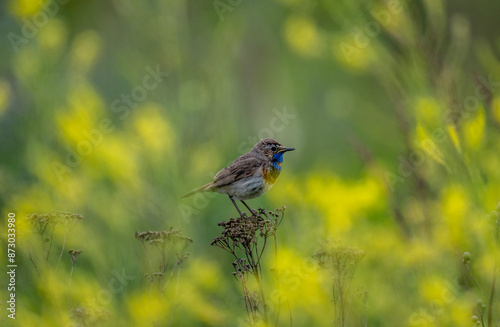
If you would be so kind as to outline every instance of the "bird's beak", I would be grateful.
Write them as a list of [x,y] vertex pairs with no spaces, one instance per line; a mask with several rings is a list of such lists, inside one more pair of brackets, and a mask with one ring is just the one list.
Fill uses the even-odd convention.
[[295,150],[295,148],[287,147],[282,149],[279,151],[282,153],[289,151],[291,151]]

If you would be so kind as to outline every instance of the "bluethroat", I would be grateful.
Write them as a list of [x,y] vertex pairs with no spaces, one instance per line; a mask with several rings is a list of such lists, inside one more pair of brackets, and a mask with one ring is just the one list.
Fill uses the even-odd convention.
[[271,139],[263,139],[254,146],[251,151],[240,156],[228,167],[224,168],[217,173],[213,181],[196,189],[181,197],[183,198],[198,192],[216,192],[227,195],[234,205],[241,217],[242,213],[234,200],[239,200],[254,214],[252,210],[244,201],[258,197],[269,190],[275,182],[281,171],[281,164],[283,161],[283,153],[296,149],[285,147],[275,140]]

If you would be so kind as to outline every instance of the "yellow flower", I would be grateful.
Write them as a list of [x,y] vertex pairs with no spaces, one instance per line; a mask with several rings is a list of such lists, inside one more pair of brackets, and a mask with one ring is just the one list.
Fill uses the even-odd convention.
[[491,105],[494,119],[495,119],[498,124],[500,124],[500,96],[499,98],[498,96],[494,98]]
[[133,110],[131,119],[135,135],[139,136],[142,142],[141,147],[144,147],[149,153],[160,153],[164,156],[172,151],[176,134],[172,126],[164,115],[160,114],[162,110],[160,105],[153,103],[146,103]]
[[329,232],[336,234],[350,230],[355,219],[357,219],[359,214],[372,207],[378,207],[383,201],[384,190],[380,182],[374,178],[369,176],[354,182],[344,181],[335,176],[314,175],[308,179],[306,195],[306,199],[309,203],[316,204],[320,210],[324,213],[325,219]]
[[449,124],[447,128],[448,133],[456,149],[460,154],[462,151],[459,138],[455,127],[451,124]]
[[42,5],[47,1],[31,0],[11,0],[9,4],[9,9],[12,14],[21,17],[32,15],[36,14],[38,12],[42,9]]
[[0,80],[0,117],[1,117],[3,113],[4,113],[10,102],[11,89],[10,85],[7,80],[1,79]]
[[100,53],[101,47],[101,39],[98,33],[94,31],[87,31],[77,35],[73,43],[71,51],[72,66],[76,70],[84,73],[88,71],[95,63]]
[[316,26],[313,20],[306,16],[290,16],[285,23],[285,34],[286,40],[293,50],[294,50],[300,55],[307,57],[312,57],[316,56],[320,53],[321,39]]
[[373,60],[375,54],[370,40],[367,44],[361,45],[355,41],[352,34],[344,34],[334,38],[331,46],[331,50],[334,57],[345,68],[356,71],[364,71],[369,68]]
[[479,107],[474,117],[465,121],[463,125],[464,137],[465,141],[469,147],[474,150],[480,149],[479,148],[483,139],[485,128],[485,115],[484,108]]
[[429,97],[419,97],[416,102],[415,106],[416,118],[427,126],[433,127],[432,125],[440,121],[440,114],[441,110],[439,105],[435,98]]

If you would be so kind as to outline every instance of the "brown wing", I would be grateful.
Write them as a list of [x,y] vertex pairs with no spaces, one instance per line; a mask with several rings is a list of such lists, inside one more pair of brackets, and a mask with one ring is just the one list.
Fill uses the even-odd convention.
[[220,187],[249,176],[253,175],[257,169],[261,169],[262,161],[253,157],[246,157],[246,158],[242,156],[235,160],[231,166],[221,169],[214,178],[214,186]]

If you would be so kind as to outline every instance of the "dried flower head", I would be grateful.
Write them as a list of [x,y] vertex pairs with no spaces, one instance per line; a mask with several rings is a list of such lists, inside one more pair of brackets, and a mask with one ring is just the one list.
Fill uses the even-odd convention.
[[211,244],[212,245],[220,247],[233,254],[233,246],[235,246],[246,252],[245,248],[251,251],[250,247],[257,245],[258,239],[260,237],[265,239],[276,234],[277,229],[282,221],[286,207],[281,207],[276,210],[276,212],[269,211],[269,212],[262,208],[258,208],[256,215],[247,218],[245,213],[242,218],[231,218],[227,221],[218,222],[218,225],[224,228],[220,236],[216,237]]
[[33,213],[26,216],[27,221],[33,226],[35,231],[41,235],[43,235],[46,231],[56,227],[57,225],[62,224],[68,225],[70,226],[76,223],[84,217],[79,214],[69,212],[55,211],[50,212],[45,214]]
[[[181,231],[170,228],[169,230],[153,231],[135,232],[136,239],[140,241],[143,246],[151,268],[152,272],[143,275],[150,283],[152,287],[155,283],[159,293],[163,294],[176,269],[179,272],[183,263],[188,257],[187,248],[193,241],[192,239],[182,235]],[[170,269],[170,273],[166,272]]]
[[346,309],[347,297],[351,282],[358,264],[365,257],[365,252],[358,249],[341,245],[337,242],[326,241],[323,245],[321,250],[314,254],[312,258],[316,259],[320,267],[328,270],[331,274],[333,285],[333,300],[336,316],[336,325],[341,326],[346,326]]
[[105,309],[101,308],[97,310],[83,306],[71,309],[71,318],[77,322],[79,326],[93,326],[102,325],[111,315],[109,311]]
[[72,258],[73,265],[75,263],[78,257],[82,252],[83,254],[83,250],[79,250],[72,249],[68,250],[68,253]]
[[145,231],[140,233],[136,231],[135,236],[141,243],[146,244],[158,244],[170,242],[175,243],[180,242],[184,242],[187,244],[193,243],[193,240],[183,235],[180,230],[175,230],[171,228],[170,230],[156,231]]
[[326,241],[320,250],[313,255],[313,258],[316,259],[320,267],[328,269],[337,274],[339,278],[344,278],[351,279],[359,262],[364,258],[365,252],[356,248],[343,246],[336,242]]
[[[278,228],[284,217],[285,207],[281,207],[274,212],[260,208],[251,217],[247,217],[245,213],[241,218],[231,218],[227,221],[223,221],[217,224],[223,228],[220,236],[216,237],[210,244],[221,248],[232,254],[235,260],[232,264],[234,269],[232,274],[241,285],[243,292],[243,297],[248,317],[248,323],[253,327],[259,320],[267,322],[267,307],[265,303],[263,287],[261,280],[262,275],[261,258],[268,242],[268,238],[272,237],[276,243],[276,233]],[[246,283],[250,275],[252,275],[259,287],[259,291],[251,291]]]
[[151,283],[157,282],[163,279],[164,275],[164,273],[158,272],[154,273],[147,273],[143,276]]

